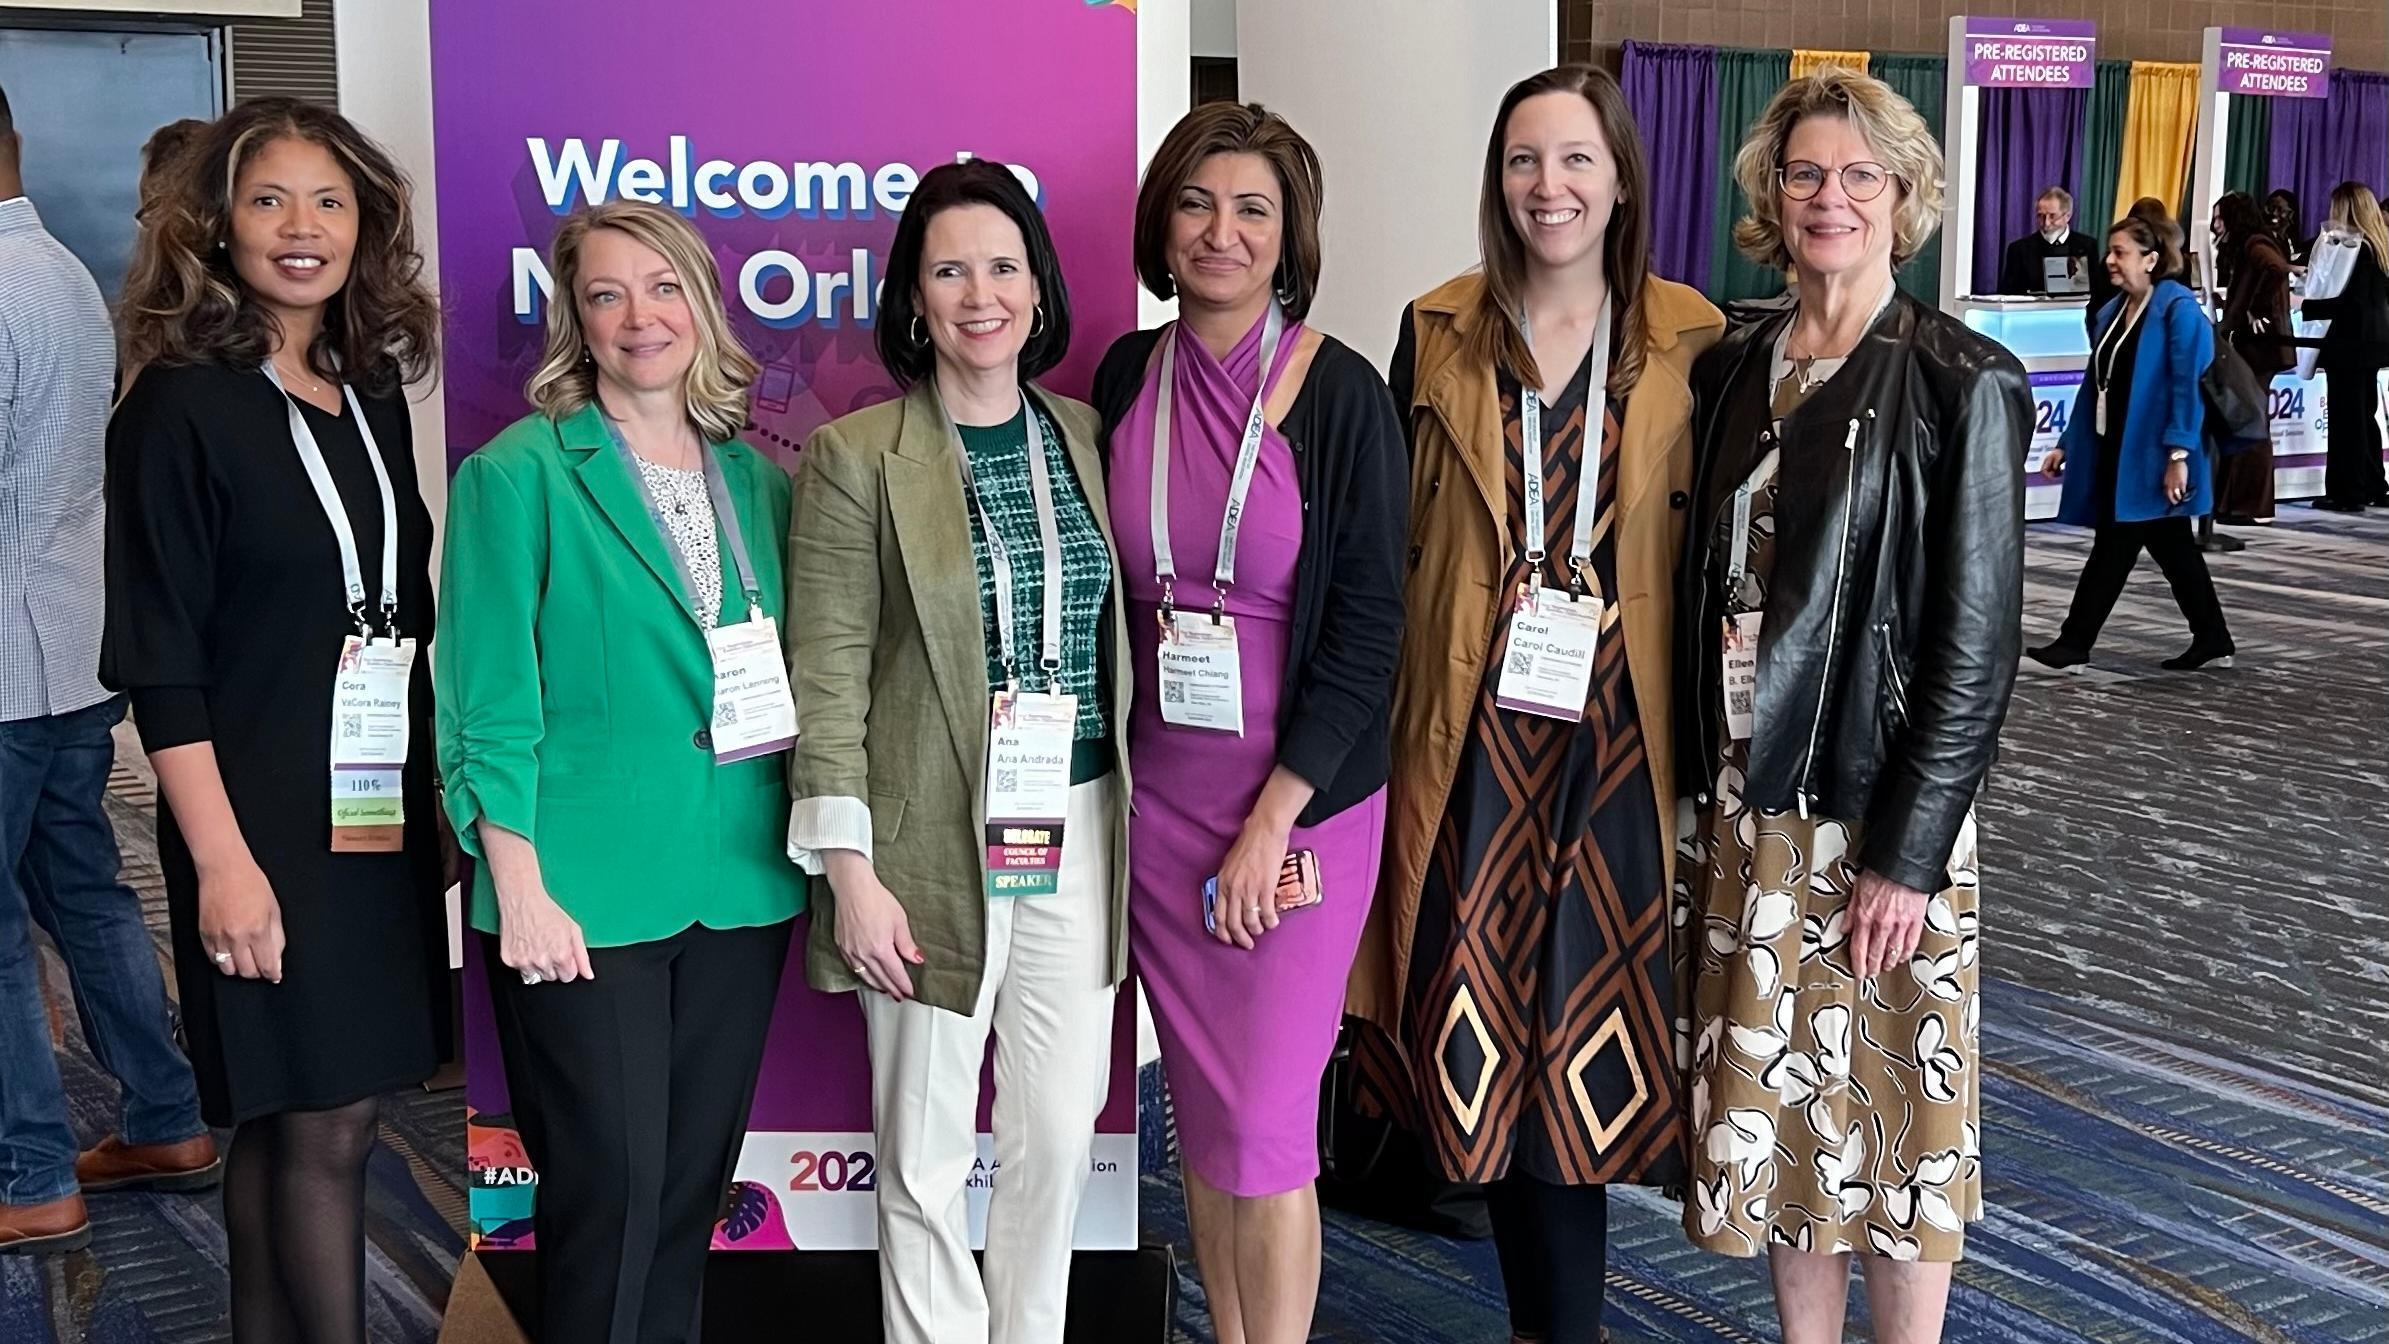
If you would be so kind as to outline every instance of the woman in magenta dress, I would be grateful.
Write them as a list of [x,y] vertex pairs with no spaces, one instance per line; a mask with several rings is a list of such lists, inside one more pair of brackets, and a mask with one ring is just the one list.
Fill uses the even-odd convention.
[[[1217,1336],[1225,1344],[1289,1344],[1307,1337],[1319,1274],[1316,1125],[1319,1082],[1338,1032],[1344,987],[1375,885],[1383,833],[1387,711],[1399,637],[1406,465],[1391,393],[1364,358],[1300,322],[1316,289],[1320,184],[1316,155],[1284,121],[1255,107],[1220,102],[1190,113],[1158,149],[1139,195],[1135,257],[1148,289],[1181,300],[1181,321],[1116,342],[1095,379],[1095,402],[1104,415],[1109,490],[1136,664],[1129,746],[1136,781],[1130,839],[1132,947],[1153,1011],[1178,1124],[1190,1224]],[[1316,855],[1321,901],[1279,913],[1276,896],[1285,857],[1303,849]],[[1203,666],[1165,678],[1159,650],[1171,638],[1173,670],[1204,654]],[[1206,928],[1205,880],[1217,875],[1216,929]]]

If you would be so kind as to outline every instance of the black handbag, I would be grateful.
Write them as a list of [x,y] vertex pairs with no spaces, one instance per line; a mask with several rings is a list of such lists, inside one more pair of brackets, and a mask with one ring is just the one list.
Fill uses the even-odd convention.
[[2204,409],[2204,434],[2214,445],[2225,458],[2270,443],[2270,400],[2266,386],[2243,356],[2217,331],[2212,361],[2199,379]]

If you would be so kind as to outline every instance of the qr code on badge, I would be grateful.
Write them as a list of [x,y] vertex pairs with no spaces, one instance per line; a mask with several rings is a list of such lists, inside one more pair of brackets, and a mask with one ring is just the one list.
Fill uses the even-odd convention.
[[998,768],[995,777],[995,787],[998,791],[1009,792],[1018,789],[1018,768]]
[[739,719],[739,711],[735,701],[726,701],[718,706],[716,713],[716,726],[734,725]]
[[1508,672],[1513,675],[1524,676],[1531,672],[1533,664],[1532,654],[1522,651],[1513,651],[1508,654],[1507,665]]
[[1728,703],[1729,713],[1737,718],[1752,713],[1752,693],[1748,690],[1737,689],[1728,691]]
[[1184,684],[1173,681],[1167,681],[1163,684],[1162,697],[1165,704],[1184,704],[1186,699]]

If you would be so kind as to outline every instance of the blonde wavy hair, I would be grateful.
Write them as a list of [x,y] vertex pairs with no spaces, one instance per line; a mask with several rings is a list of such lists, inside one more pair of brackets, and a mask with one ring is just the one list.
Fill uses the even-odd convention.
[[595,401],[597,374],[579,312],[579,269],[588,236],[599,228],[617,231],[658,252],[678,275],[695,322],[696,353],[684,380],[683,395],[689,417],[710,443],[733,440],[747,424],[749,392],[761,370],[729,325],[718,267],[700,232],[687,220],[662,206],[619,198],[575,211],[559,228],[552,243],[550,269],[553,283],[542,360],[525,391],[532,404],[556,421],[566,419]]
[[1893,210],[1894,238],[1891,264],[1895,269],[1923,250],[1940,223],[1944,196],[1944,153],[1929,127],[1906,99],[1882,81],[1844,66],[1830,65],[1807,77],[1790,82],[1777,94],[1751,128],[1734,160],[1734,177],[1752,210],[1733,227],[1736,246],[1756,264],[1779,270],[1793,264],[1782,226],[1778,176],[1790,137],[1798,123],[1816,116],[1843,119],[1856,129],[1897,180],[1899,194]]
[[2340,183],[2331,193],[2328,226],[2343,229],[2364,239],[2371,247],[2377,264],[2389,268],[2389,221],[2385,221],[2381,205],[2369,186],[2357,180]]

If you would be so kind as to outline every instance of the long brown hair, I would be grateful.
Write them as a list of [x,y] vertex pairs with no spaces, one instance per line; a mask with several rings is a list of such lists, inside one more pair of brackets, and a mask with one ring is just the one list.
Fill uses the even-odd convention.
[[1618,196],[1603,237],[1603,265],[1613,298],[1613,360],[1606,388],[1615,396],[1630,395],[1644,368],[1647,352],[1644,305],[1649,253],[1648,170],[1640,132],[1616,79],[1591,65],[1569,63],[1530,77],[1512,86],[1501,101],[1488,142],[1480,193],[1479,232],[1484,284],[1477,317],[1463,347],[1469,360],[1505,369],[1527,386],[1540,387],[1545,381],[1517,320],[1524,303],[1526,250],[1511,221],[1503,188],[1508,123],[1517,107],[1529,98],[1549,93],[1574,93],[1585,99],[1601,124],[1617,166]]
[[168,164],[146,216],[122,302],[128,360],[134,364],[204,362],[261,365],[272,351],[273,318],[248,292],[229,258],[232,196],[241,169],[274,140],[297,137],[329,151],[351,178],[357,195],[358,235],[348,281],[327,305],[321,326],[305,354],[307,367],[328,379],[346,379],[372,395],[387,395],[435,368],[440,311],[425,282],[414,231],[411,184],[387,153],[336,111],[298,99],[272,96],[244,103],[219,119]]

